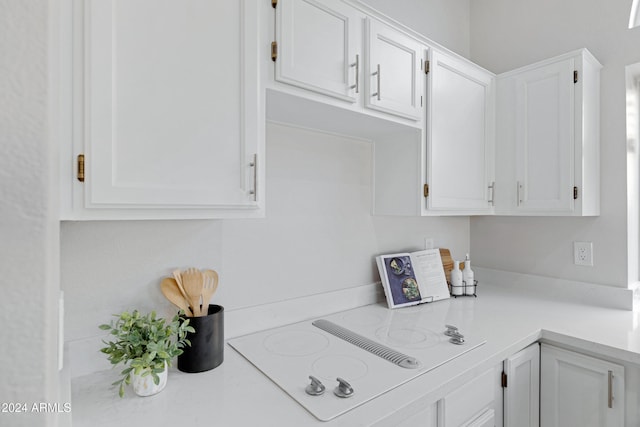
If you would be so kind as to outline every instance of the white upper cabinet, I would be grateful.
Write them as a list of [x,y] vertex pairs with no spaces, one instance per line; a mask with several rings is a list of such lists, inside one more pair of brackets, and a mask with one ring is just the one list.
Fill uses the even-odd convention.
[[[158,2],[151,0],[91,0],[82,3],[84,10],[75,12],[76,49],[70,54],[80,83],[74,87],[72,120],[75,124],[72,158],[84,153],[84,183],[74,179],[63,216],[67,219],[137,219],[248,216],[259,216],[263,191],[264,131],[261,118],[257,68],[257,11],[245,1],[215,2],[196,0]],[[68,181],[72,175],[64,171]]]
[[573,201],[572,180],[573,170],[573,111],[574,89],[573,77],[574,65],[573,58],[521,73],[515,78],[516,92],[516,175],[518,197],[516,201],[518,210],[552,210],[567,211],[572,209]]
[[490,213],[493,208],[494,168],[494,75],[470,62],[454,56],[434,50],[431,57],[427,95],[428,99],[427,144],[427,182],[429,186],[427,201],[427,210],[444,210],[471,213]]
[[498,211],[502,213],[529,215],[599,215],[599,70],[601,66],[589,52],[583,49],[498,76],[498,152],[497,161],[504,169],[499,172],[498,186],[503,192],[499,201]]
[[355,103],[361,87],[360,77],[362,64],[362,28],[363,16],[355,9],[338,0],[279,0],[276,9],[276,26],[278,46],[275,75],[275,80]]
[[493,212],[494,192],[494,141],[495,75],[461,57],[431,48],[423,54],[425,58],[430,58],[428,63],[429,71],[420,73],[422,81],[427,81],[423,96],[426,100],[426,124],[421,135],[409,133],[391,135],[381,135],[374,140],[374,213],[381,215],[456,215],[489,214]]
[[[421,53],[425,49],[415,38],[367,14],[357,7],[340,0],[278,0],[275,9],[275,39],[272,45],[272,57],[275,62],[275,81],[284,83],[348,102],[350,106],[362,112],[395,120],[407,120],[411,123],[423,121],[422,76],[423,58]],[[298,96],[309,96],[299,92]]]
[[422,119],[423,109],[422,91],[424,78],[422,53],[424,49],[419,42],[396,29],[372,18],[366,18],[366,47],[365,88],[366,93],[365,102],[366,107],[418,121]]

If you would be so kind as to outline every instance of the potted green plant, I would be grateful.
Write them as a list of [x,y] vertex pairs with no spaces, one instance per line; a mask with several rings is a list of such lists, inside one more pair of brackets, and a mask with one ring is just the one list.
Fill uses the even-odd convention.
[[110,341],[102,340],[105,345],[100,351],[108,356],[108,360],[115,366],[121,363],[127,367],[121,372],[121,379],[112,384],[119,386],[119,396],[124,397],[125,385],[133,384],[134,391],[141,396],[147,396],[158,393],[166,386],[167,370],[173,358],[183,353],[182,347],[191,344],[186,337],[188,332],[195,332],[194,328],[189,325],[189,318],[183,317],[180,313],[176,314],[170,322],[156,316],[155,310],[145,316],[136,310],[132,312],[124,311],[108,324],[99,325],[100,329],[111,332]]

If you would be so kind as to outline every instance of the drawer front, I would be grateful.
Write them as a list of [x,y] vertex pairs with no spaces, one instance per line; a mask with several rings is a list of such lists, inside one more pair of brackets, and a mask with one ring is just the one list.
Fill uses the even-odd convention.
[[495,413],[494,409],[488,409],[478,417],[469,423],[464,426],[466,427],[495,427]]
[[[448,395],[443,400],[442,405],[443,425],[446,427],[456,427],[466,425],[471,421],[479,417],[480,414],[488,408],[493,406],[495,393],[495,377],[493,368]],[[469,424],[475,426],[475,423]]]

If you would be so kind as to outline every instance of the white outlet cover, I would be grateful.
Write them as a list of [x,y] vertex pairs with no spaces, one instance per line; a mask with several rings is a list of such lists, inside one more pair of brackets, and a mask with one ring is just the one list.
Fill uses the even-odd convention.
[[574,242],[574,264],[584,266],[593,266],[593,242]]
[[435,248],[434,247],[434,239],[429,237],[426,237],[424,240],[424,249],[426,250]]

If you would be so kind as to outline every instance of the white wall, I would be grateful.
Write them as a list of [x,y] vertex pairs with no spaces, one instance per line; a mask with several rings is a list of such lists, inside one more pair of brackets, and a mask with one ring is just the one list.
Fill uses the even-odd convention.
[[[538,275],[623,287],[637,278],[627,276],[627,243],[626,164],[627,154],[625,116],[625,66],[640,60],[640,29],[627,30],[631,0],[616,1],[600,0],[537,0],[472,0],[471,5],[471,59],[490,70],[499,73],[546,58],[583,47],[588,48],[604,66],[601,73],[601,215],[596,218],[526,218],[480,217],[471,219],[471,250],[475,255],[475,265]],[[594,245],[594,268],[573,266],[573,241],[592,241]]]
[[59,242],[58,237],[57,192],[55,143],[49,137],[50,102],[51,90],[48,79],[50,38],[49,13],[50,2],[45,0],[31,0],[27,2],[0,1],[0,142],[2,149],[0,161],[0,263],[2,296],[0,300],[1,346],[0,357],[0,403],[27,403],[27,413],[18,414],[0,413],[0,425],[28,426],[53,425],[55,414],[30,412],[32,403],[58,403],[57,336],[58,270]]
[[469,23],[470,9],[470,0],[396,0],[392,1],[386,0],[361,0],[362,2],[399,21],[405,25],[463,56],[469,57],[470,30]]
[[369,142],[273,124],[267,126],[267,211],[265,219],[237,220],[168,221],[67,222],[62,224],[62,278],[67,304],[67,338],[71,340],[90,337],[98,333],[97,325],[108,320],[111,314],[129,308],[171,310],[159,291],[159,280],[173,269],[193,266],[216,269],[220,274],[220,285],[214,299],[228,310],[369,284],[379,280],[373,257],[381,253],[422,248],[425,237],[433,237],[438,245],[449,248],[460,257],[469,247],[469,218],[399,218],[371,216],[371,165],[372,147]]

